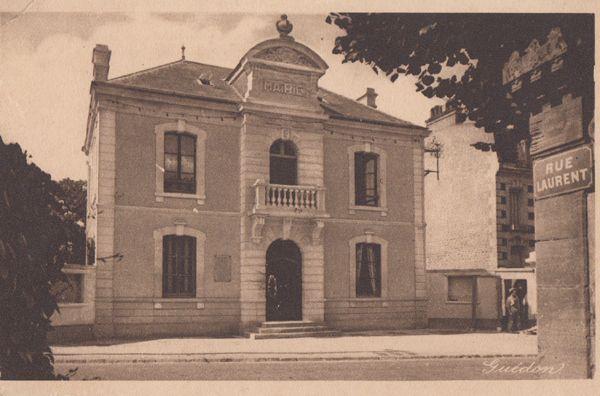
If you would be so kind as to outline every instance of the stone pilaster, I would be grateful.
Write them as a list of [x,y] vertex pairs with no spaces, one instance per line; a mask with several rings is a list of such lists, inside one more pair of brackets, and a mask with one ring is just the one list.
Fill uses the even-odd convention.
[[95,320],[94,332],[96,337],[101,338],[114,336],[113,313],[113,277],[114,253],[115,196],[115,112],[100,108],[98,112],[98,186],[96,260],[96,274]]

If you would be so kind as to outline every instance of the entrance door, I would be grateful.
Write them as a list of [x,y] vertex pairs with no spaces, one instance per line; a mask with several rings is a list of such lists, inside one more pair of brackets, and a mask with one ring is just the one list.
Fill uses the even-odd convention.
[[300,251],[297,245],[291,241],[281,239],[273,242],[267,250],[266,265],[266,321],[302,320],[302,280],[301,257]]

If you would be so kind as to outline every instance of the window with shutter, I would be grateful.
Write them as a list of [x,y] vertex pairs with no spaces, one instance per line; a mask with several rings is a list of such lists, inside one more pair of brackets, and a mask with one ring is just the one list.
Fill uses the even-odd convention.
[[355,164],[354,168],[355,172],[355,204],[362,206],[373,206],[375,207],[379,205],[378,186],[378,155],[374,153],[360,152],[356,152],[354,160]]
[[163,239],[163,297],[195,297],[196,293],[196,238],[189,236],[164,235]]

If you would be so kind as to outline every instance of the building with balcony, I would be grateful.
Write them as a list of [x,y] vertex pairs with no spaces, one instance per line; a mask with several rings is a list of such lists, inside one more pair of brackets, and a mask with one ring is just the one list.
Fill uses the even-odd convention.
[[526,262],[535,245],[533,185],[532,170],[525,141],[516,144],[493,147],[494,139],[492,133],[486,133],[470,121],[458,122],[455,109],[446,105],[433,107],[426,124],[432,132],[426,143],[427,148],[440,148],[439,158],[435,158],[435,151],[425,157],[425,215],[427,227],[426,238],[426,265],[429,283],[429,322],[434,326],[501,327],[505,313],[505,302],[512,287],[518,288],[521,299],[527,302],[527,312],[522,316],[525,322],[535,317],[537,303],[534,260]]
[[108,78],[111,50],[100,44],[93,51],[94,78],[92,82],[89,118],[84,148],[89,164],[88,246],[96,266],[94,332],[97,337],[134,337],[156,335],[238,334],[268,321],[310,321],[338,329],[415,328],[426,324],[423,200],[423,144],[429,130],[375,110],[375,91],[367,91],[367,105],[321,88],[317,83],[329,68],[315,52],[292,39],[285,18],[278,22],[279,37],[261,42],[249,50],[234,68],[207,65],[182,58],[171,63],[119,77]]

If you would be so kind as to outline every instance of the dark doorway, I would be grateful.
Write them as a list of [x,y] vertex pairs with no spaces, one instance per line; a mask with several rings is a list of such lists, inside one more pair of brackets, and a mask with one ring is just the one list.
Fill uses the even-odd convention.
[[281,321],[302,320],[302,280],[301,255],[300,250],[296,244],[292,241],[279,239],[273,242],[268,248],[266,258],[266,321]]

